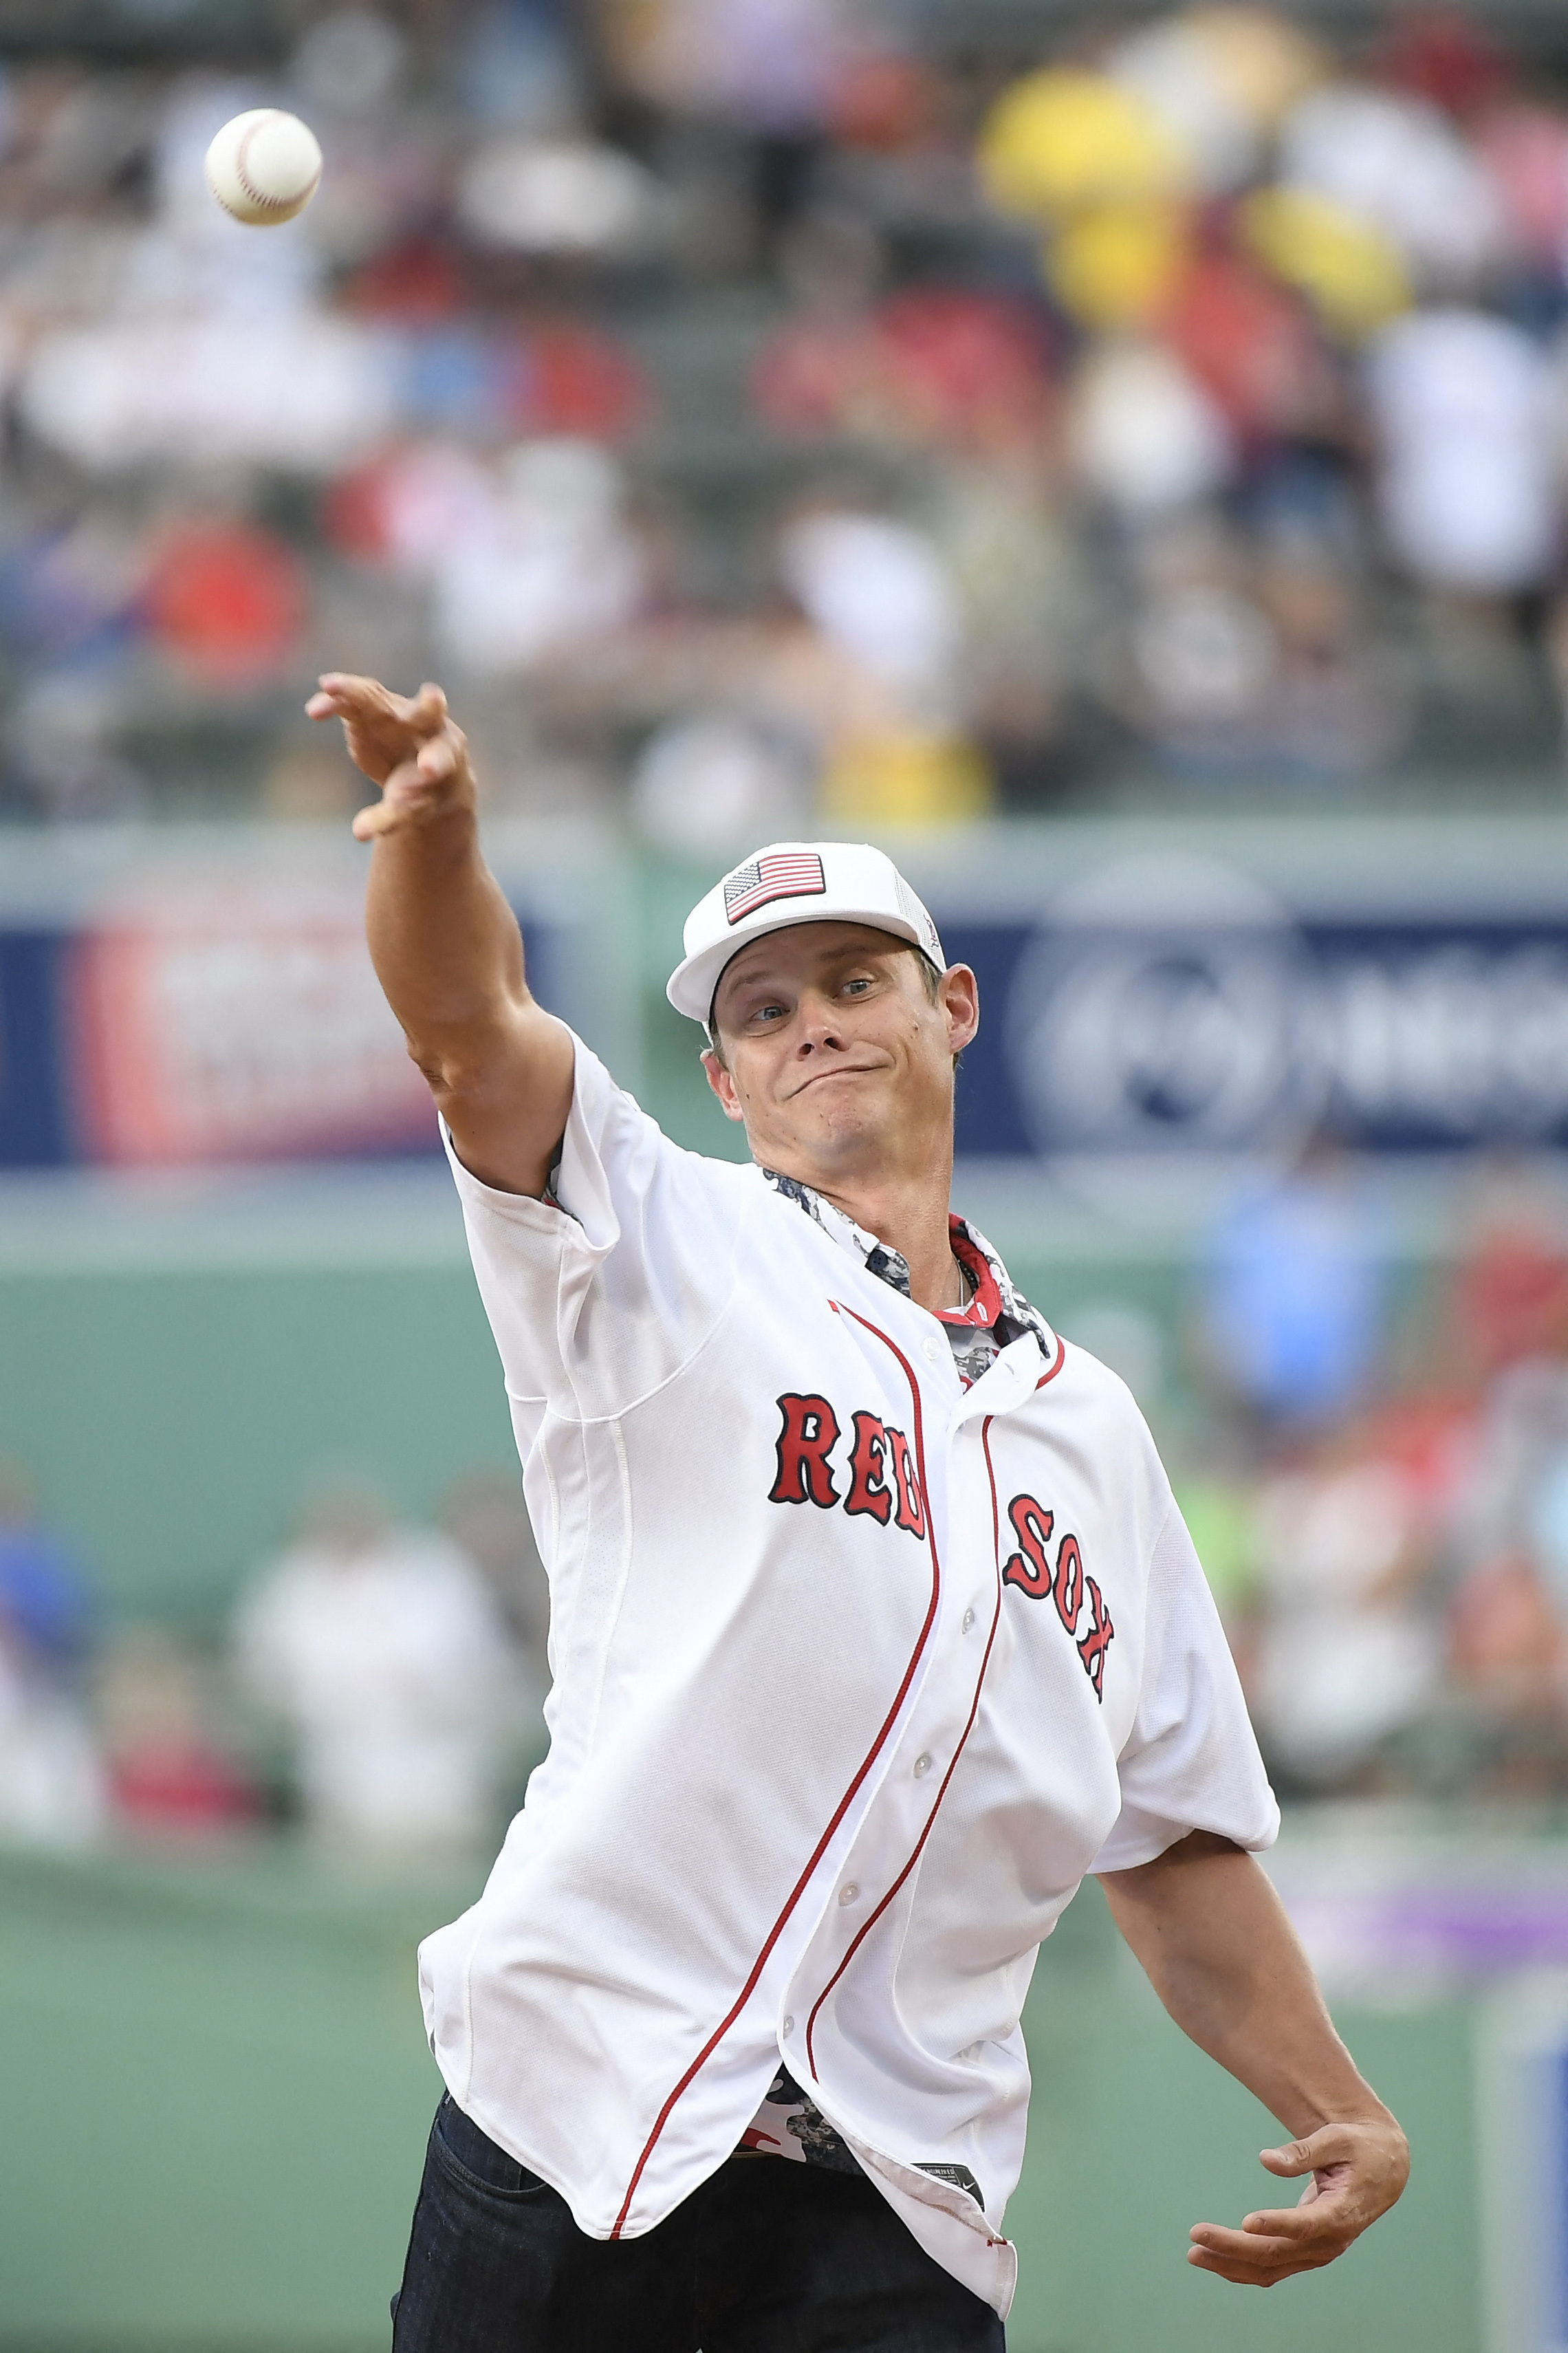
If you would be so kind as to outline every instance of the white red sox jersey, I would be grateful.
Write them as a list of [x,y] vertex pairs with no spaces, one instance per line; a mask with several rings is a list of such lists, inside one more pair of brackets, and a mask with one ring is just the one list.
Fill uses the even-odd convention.
[[500,1353],[533,1520],[552,1583],[550,1746],[478,1904],[421,1947],[421,1985],[431,2044],[453,2098],[493,2139],[563,2193],[582,2230],[602,2239],[651,2230],[735,2150],[782,2068],[935,2258],[1005,2316],[1016,2272],[1002,2218],[1021,2168],[1029,2078],[1018,2020],[1038,1948],[1087,1873],[1137,1865],[1197,1827],[1261,1849],[1279,1821],[1215,1610],[1146,1428],[1121,1382],[1035,1319],[965,1388],[939,1321],[870,1270],[861,1250],[751,1169],[675,1147],[581,1044],[554,1202],[490,1191],[454,1162],[477,1276]]

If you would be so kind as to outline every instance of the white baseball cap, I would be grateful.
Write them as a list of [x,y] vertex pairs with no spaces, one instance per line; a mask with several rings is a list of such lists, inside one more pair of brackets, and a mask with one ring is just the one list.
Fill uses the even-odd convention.
[[884,852],[868,844],[784,842],[767,846],[732,870],[698,902],[684,924],[684,957],[668,980],[667,996],[677,1010],[706,1025],[721,975],[731,957],[749,942],[782,928],[825,920],[860,923],[912,944],[942,972],[946,962],[934,923],[921,902]]

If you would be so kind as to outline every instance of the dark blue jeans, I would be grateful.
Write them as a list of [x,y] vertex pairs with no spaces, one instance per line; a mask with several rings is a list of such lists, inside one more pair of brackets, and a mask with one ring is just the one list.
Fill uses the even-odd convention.
[[993,2311],[927,2255],[868,2180],[779,2158],[731,2158],[658,2227],[638,2239],[600,2242],[579,2232],[562,2197],[505,2154],[447,2096],[433,2126],[402,2287],[394,2304],[394,2353],[1005,2353],[1004,2327]]

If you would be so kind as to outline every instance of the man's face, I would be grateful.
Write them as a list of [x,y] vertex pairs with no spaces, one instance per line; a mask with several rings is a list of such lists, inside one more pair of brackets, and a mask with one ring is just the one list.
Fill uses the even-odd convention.
[[754,1159],[827,1189],[848,1178],[929,1170],[951,1151],[954,1058],[978,1028],[977,987],[972,971],[956,965],[942,976],[932,1003],[918,955],[886,933],[852,922],[821,922],[782,928],[740,950],[722,972],[713,1016],[724,1060],[710,1050],[702,1057],[710,1083],[730,1118],[743,1122]]

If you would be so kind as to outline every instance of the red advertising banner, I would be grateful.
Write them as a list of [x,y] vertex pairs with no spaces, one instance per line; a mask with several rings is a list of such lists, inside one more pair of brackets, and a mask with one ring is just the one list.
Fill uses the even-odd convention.
[[74,942],[66,997],[75,1040],[77,1116],[81,1144],[90,1158],[124,1166],[288,1158],[428,1147],[435,1123],[428,1093],[378,987],[365,945],[359,892],[317,882],[248,886],[216,878],[183,884],[168,881],[103,916]]

